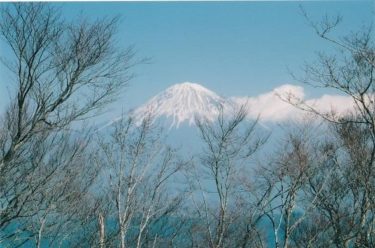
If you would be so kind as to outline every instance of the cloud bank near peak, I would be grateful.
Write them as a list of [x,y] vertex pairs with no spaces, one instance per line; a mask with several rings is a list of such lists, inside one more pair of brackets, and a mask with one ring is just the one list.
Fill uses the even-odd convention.
[[303,87],[289,84],[285,84],[276,88],[269,92],[253,97],[250,96],[246,97],[231,97],[231,100],[240,105],[244,105],[247,106],[249,118],[256,118],[259,116],[261,121],[268,122],[280,122],[290,120],[297,120],[304,116],[304,112],[296,107],[285,101],[283,99],[290,97],[295,100],[302,101],[307,105],[312,107],[321,113],[329,113],[334,112],[339,115],[343,115],[355,108],[352,100],[349,96],[333,95],[329,95],[327,94],[317,98],[306,99],[305,95],[305,91]]

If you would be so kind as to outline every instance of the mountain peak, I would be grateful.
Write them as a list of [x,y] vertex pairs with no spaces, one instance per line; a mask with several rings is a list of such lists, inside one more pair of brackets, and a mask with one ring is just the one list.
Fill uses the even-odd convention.
[[190,82],[184,82],[182,83],[175,84],[171,86],[166,89],[167,91],[169,90],[173,90],[190,91],[197,91],[209,93],[214,93],[203,86],[199,84]]
[[219,114],[218,105],[226,103],[226,99],[197,83],[185,82],[173,85],[156,95],[143,105],[133,111],[133,116],[139,121],[151,113],[157,118],[160,117],[165,117],[171,120],[171,127],[178,127],[181,123],[186,122],[190,125],[195,124],[195,118],[204,118],[210,120],[214,120],[217,116]]

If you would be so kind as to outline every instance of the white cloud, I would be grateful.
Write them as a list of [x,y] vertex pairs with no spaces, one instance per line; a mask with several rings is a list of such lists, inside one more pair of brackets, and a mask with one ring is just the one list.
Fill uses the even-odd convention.
[[353,110],[354,106],[354,102],[353,102],[352,98],[348,97],[349,96],[333,95],[323,95],[322,97],[315,99],[310,99],[306,100],[306,104],[310,106],[312,106],[316,109],[321,112],[334,112],[338,114],[338,115],[342,115],[347,113],[352,110]]
[[297,119],[303,117],[304,113],[303,111],[282,100],[281,98],[287,99],[290,95],[293,99],[297,99],[305,102],[306,104],[323,113],[334,112],[340,115],[347,113],[353,108],[353,102],[350,97],[338,95],[324,95],[318,98],[305,99],[304,87],[286,84],[285,84],[271,91],[255,97],[233,97],[230,99],[239,104],[246,104],[248,108],[250,118],[256,118],[259,114],[261,121],[279,122],[293,119]]

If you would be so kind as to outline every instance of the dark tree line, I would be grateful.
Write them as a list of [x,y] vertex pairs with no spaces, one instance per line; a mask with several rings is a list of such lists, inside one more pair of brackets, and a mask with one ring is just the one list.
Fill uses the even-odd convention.
[[306,67],[306,77],[301,81],[311,85],[335,90],[351,98],[354,106],[350,113],[321,112],[290,94],[284,100],[313,115],[313,119],[289,126],[273,153],[258,153],[270,135],[258,132],[258,120],[248,121],[246,107],[242,106],[228,115],[225,106],[218,106],[219,114],[215,122],[202,119],[196,121],[203,145],[200,154],[196,154],[189,160],[183,161],[176,150],[166,144],[163,132],[150,115],[140,123],[126,116],[103,132],[91,130],[84,121],[98,112],[117,96],[132,77],[131,68],[136,62],[132,48],[123,50],[115,46],[117,19],[103,19],[92,22],[85,20],[73,23],[66,21],[52,5],[38,3],[4,4],[1,11],[0,35],[14,56],[1,60],[13,75],[12,81],[6,83],[15,91],[7,108],[0,118],[0,247],[7,247],[268,247],[375,247],[375,241],[375,164],[375,85],[373,81],[375,61],[375,48],[371,28],[340,39],[330,36],[330,32],[339,24],[340,18],[311,24],[318,35],[339,48],[336,56],[320,55],[318,63]]

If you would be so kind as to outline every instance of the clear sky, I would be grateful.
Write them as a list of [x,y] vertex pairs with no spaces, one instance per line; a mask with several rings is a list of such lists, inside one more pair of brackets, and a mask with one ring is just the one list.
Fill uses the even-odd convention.
[[[223,96],[256,96],[283,84],[297,84],[288,73],[288,69],[298,73],[305,61],[312,61],[315,57],[315,52],[330,49],[330,45],[321,40],[307,24],[298,6],[302,5],[316,21],[326,14],[331,15],[340,14],[344,18],[337,33],[342,34],[355,30],[373,21],[375,8],[374,1],[339,1],[297,2],[123,2],[59,3],[66,18],[71,20],[80,14],[94,18],[121,14],[122,18],[117,38],[120,46],[135,45],[139,57],[152,57],[152,63],[138,66],[135,70],[137,76],[123,96],[112,108],[115,110],[131,108],[143,103],[152,96],[173,84],[187,81],[199,83]],[[5,69],[0,68],[0,104],[4,105],[8,94],[5,87],[7,82]],[[7,54],[3,45],[0,49],[1,55]],[[312,95],[321,93],[312,90],[307,92]]]

